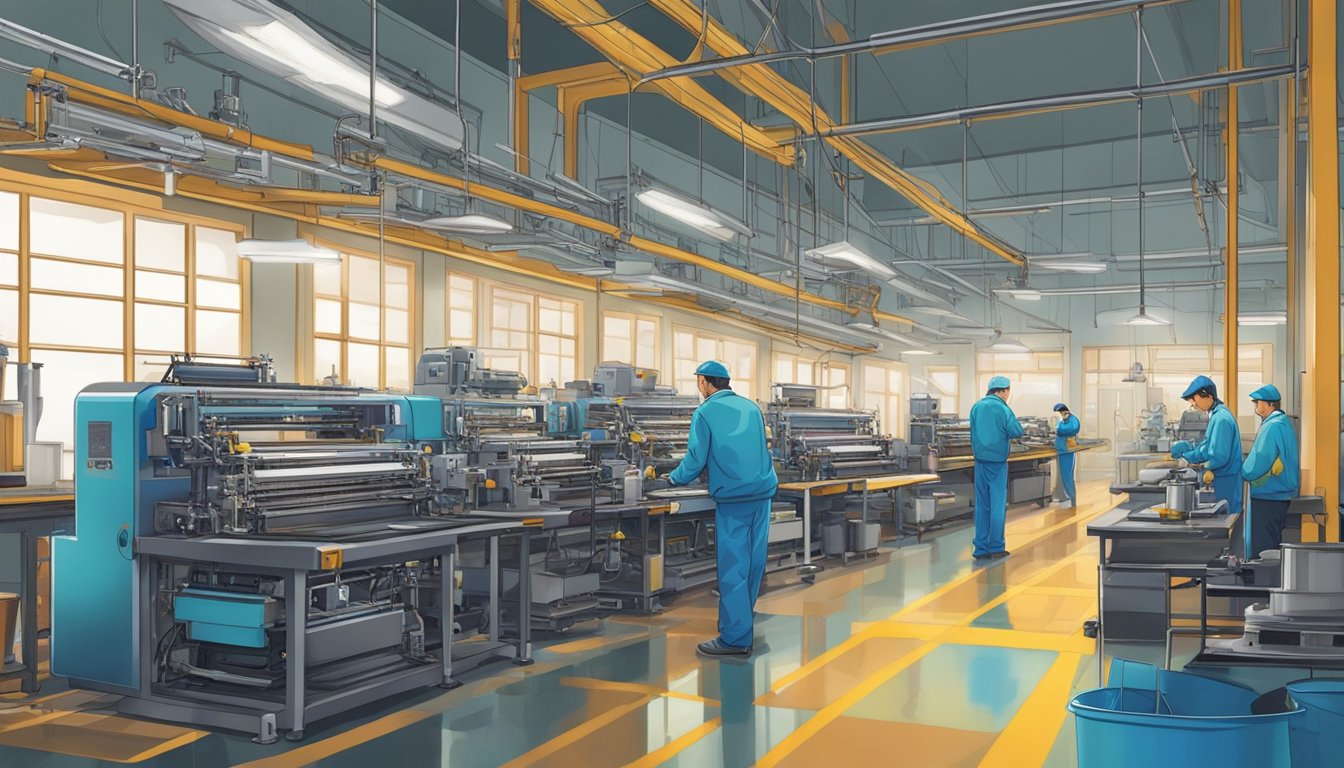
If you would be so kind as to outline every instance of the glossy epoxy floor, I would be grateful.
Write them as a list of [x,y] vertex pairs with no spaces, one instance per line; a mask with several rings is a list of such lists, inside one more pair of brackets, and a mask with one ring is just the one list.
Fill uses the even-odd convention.
[[956,530],[925,543],[887,550],[867,563],[829,567],[813,586],[801,585],[793,574],[773,574],[758,605],[757,652],[746,661],[697,658],[694,644],[715,634],[715,602],[707,594],[693,596],[655,617],[614,617],[595,630],[539,646],[532,668],[497,665],[475,672],[454,692],[431,691],[309,728],[305,742],[260,747],[242,735],[213,733],[118,716],[113,697],[55,689],[34,701],[0,697],[0,766],[7,768],[66,768],[126,764],[149,766],[454,766],[745,766],[873,764],[898,755],[902,764],[936,766],[1075,766],[1072,725],[1063,708],[1073,693],[1096,685],[1095,644],[1081,634],[1083,621],[1095,615],[1096,542],[1085,535],[1086,522],[1115,504],[1101,483],[1082,484],[1080,508],[1016,512],[1008,524],[1009,559],[978,565],[970,560],[970,530]]

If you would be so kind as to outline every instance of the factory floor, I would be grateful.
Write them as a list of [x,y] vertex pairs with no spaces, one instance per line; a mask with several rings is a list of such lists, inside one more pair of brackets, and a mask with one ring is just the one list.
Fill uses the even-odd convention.
[[[1116,504],[1103,482],[1081,483],[1079,508],[1022,509],[1009,514],[1007,559],[977,564],[970,559],[971,531],[963,528],[844,567],[834,563],[809,587],[787,573],[771,575],[758,606],[757,651],[747,660],[706,660],[695,655],[695,644],[715,634],[716,603],[707,593],[688,596],[654,617],[617,616],[592,630],[539,642],[531,668],[497,665],[474,672],[457,691],[428,691],[309,727],[305,741],[260,747],[241,734],[214,733],[119,716],[113,698],[63,689],[52,680],[35,701],[0,696],[0,766],[7,768],[83,768],[94,765],[295,767],[300,766],[621,766],[869,765],[898,753],[902,764],[933,766],[1075,766],[1072,724],[1064,706],[1075,692],[1096,686],[1095,645],[1080,629],[1095,614],[1096,542],[1085,535],[1086,522]],[[1161,647],[1107,650],[1160,663]]]

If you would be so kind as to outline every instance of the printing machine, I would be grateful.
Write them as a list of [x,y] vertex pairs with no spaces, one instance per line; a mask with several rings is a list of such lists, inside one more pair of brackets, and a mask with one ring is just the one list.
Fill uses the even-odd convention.
[[818,480],[892,474],[902,471],[905,463],[904,444],[880,433],[876,412],[855,409],[818,407],[820,388],[793,384],[775,384],[772,388],[772,400],[766,411],[766,422],[772,438],[772,451],[783,480]]
[[[495,657],[530,664],[529,627],[525,622],[506,643],[500,627],[500,536],[516,537],[520,562],[527,562],[527,537],[521,524],[446,513],[431,479],[428,460],[445,448],[441,404],[436,399],[342,388],[274,384],[264,360],[224,366],[175,357],[162,383],[96,383],[76,396],[76,535],[55,538],[52,669],[78,687],[120,694],[122,711],[160,719],[255,732],[260,743],[273,742],[279,730],[301,739],[306,723],[422,686],[453,684],[453,673]],[[484,563],[492,575],[485,606],[474,605],[455,588],[458,555]],[[527,586],[517,591],[520,602],[529,601]]]
[[[447,451],[429,458],[431,473],[443,504],[456,510],[515,520],[534,519],[545,512],[544,551],[537,551],[531,562],[532,623],[545,629],[566,630],[580,620],[595,617],[598,605],[593,597],[599,578],[590,566],[590,535],[578,526],[568,526],[564,513],[579,508],[585,511],[611,498],[611,480],[603,481],[586,439],[556,439],[548,436],[548,401],[519,393],[528,383],[519,373],[479,368],[475,348],[426,349],[417,365],[415,392],[441,399]],[[468,593],[481,592],[489,574],[482,568],[464,569]],[[506,587],[513,589],[518,579],[516,570],[505,569]]]

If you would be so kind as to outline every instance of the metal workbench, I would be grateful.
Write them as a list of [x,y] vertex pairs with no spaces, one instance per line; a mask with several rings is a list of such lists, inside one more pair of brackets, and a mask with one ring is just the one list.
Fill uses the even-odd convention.
[[[1154,571],[1172,577],[1204,578],[1209,562],[1219,556],[1231,543],[1232,535],[1241,517],[1240,513],[1197,517],[1181,521],[1153,521],[1129,519],[1129,513],[1150,506],[1142,502],[1130,502],[1119,506],[1088,523],[1087,534],[1099,538],[1099,564],[1097,578],[1097,658],[1104,659],[1105,640],[1103,584],[1108,567],[1120,567],[1129,572]],[[1201,629],[1207,624],[1207,591],[1201,587]],[[1104,685],[1104,664],[1098,664],[1098,685]],[[1170,626],[1170,587],[1165,585],[1168,620]]]
[[[295,598],[285,601],[286,673],[283,700],[165,687],[153,682],[154,664],[141,663],[137,697],[126,697],[119,703],[124,712],[159,719],[190,722],[257,733],[260,742],[273,741],[278,730],[288,730],[290,740],[301,739],[306,723],[394,694],[433,685],[454,687],[453,580],[458,543],[488,541],[491,571],[489,640],[469,656],[476,664],[484,657],[510,658],[521,665],[531,663],[530,627],[527,621],[519,622],[518,636],[507,643],[501,635],[500,608],[503,590],[500,582],[499,537],[517,536],[520,572],[528,572],[530,529],[519,522],[466,519],[460,525],[361,541],[275,539],[214,536],[197,537],[145,536],[135,538],[141,605],[155,605],[160,562],[199,562],[246,567],[256,572],[284,578],[285,595],[305,595],[310,572],[342,567],[369,567],[438,557],[441,563],[440,665],[409,666],[368,683],[309,692],[306,680],[305,645],[308,605]],[[157,638],[152,617],[146,617],[138,633],[141,659],[154,659]],[[521,606],[530,604],[530,579],[518,580],[518,598]]]
[[[778,486],[778,495],[787,496],[796,495],[802,497],[803,539],[803,561],[798,567],[803,580],[810,583],[821,568],[812,563],[811,506],[813,496],[822,496],[858,492],[862,494],[862,521],[868,523],[868,509],[869,495],[874,492],[896,492],[907,487],[937,482],[940,476],[934,474],[902,474],[866,477],[783,483]],[[898,533],[903,527],[903,522],[897,519]],[[893,503],[893,508],[899,510],[900,506]]]
[[[73,488],[68,486],[8,488],[0,490],[0,534],[15,534],[15,547],[5,549],[17,553],[19,583],[21,635],[21,656],[12,664],[0,664],[0,681],[19,678],[21,692],[32,693],[38,691],[38,608],[37,604],[39,557],[38,539],[58,533],[73,533],[75,524]],[[10,649],[4,649],[1,661]]]

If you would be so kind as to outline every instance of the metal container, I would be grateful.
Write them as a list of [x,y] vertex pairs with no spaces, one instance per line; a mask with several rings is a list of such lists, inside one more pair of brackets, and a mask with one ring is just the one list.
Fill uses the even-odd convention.
[[1283,587],[1285,591],[1323,593],[1344,592],[1344,544],[1314,543],[1284,543],[1282,547],[1282,563]]
[[1294,592],[1286,590],[1270,590],[1270,609],[1272,615],[1282,617],[1344,617],[1344,592]]
[[1198,485],[1193,481],[1178,477],[1170,477],[1162,483],[1165,488],[1166,500],[1165,506],[1169,509],[1188,514],[1197,506],[1197,495]]

